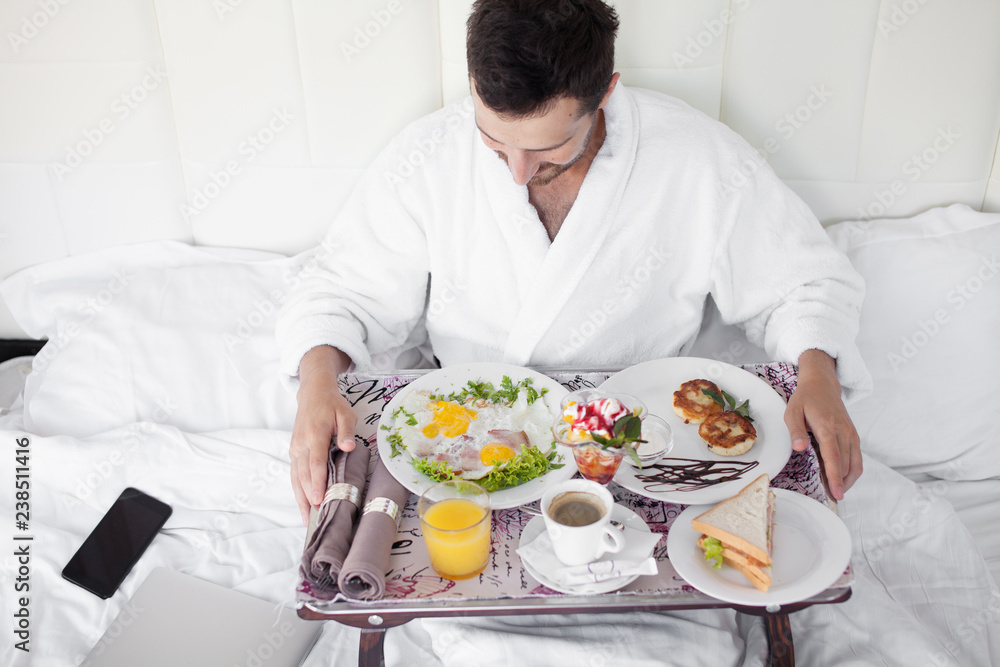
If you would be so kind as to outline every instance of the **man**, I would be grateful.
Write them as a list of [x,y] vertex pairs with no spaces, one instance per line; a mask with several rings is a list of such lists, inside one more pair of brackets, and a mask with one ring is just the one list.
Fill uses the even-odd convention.
[[351,450],[356,417],[337,387],[337,376],[353,363],[368,367],[374,354],[402,366],[433,354],[444,364],[472,361],[503,361],[520,365],[623,366],[679,353],[697,334],[707,296],[712,294],[725,320],[738,323],[775,358],[799,363],[799,385],[784,415],[796,451],[807,448],[811,431],[818,441],[833,495],[840,499],[862,472],[858,437],[842,401],[842,394],[864,389],[868,375],[854,345],[863,286],[846,259],[832,247],[812,213],[735,133],[671,97],[623,87],[613,69],[617,15],[599,0],[555,1],[477,0],[468,23],[468,60],[472,97],[412,124],[378,156],[332,227],[311,273],[284,309],[278,331],[285,371],[299,377],[298,408],[290,447],[293,489],[305,519],[325,492],[328,443]]

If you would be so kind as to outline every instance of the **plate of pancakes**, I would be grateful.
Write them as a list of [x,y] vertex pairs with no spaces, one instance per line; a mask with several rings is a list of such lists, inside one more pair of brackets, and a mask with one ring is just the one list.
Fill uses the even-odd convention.
[[790,435],[784,422],[785,400],[772,386],[754,374],[724,362],[694,357],[677,357],[649,361],[627,368],[612,376],[599,387],[604,391],[631,394],[645,403],[650,413],[666,420],[673,432],[674,445],[669,454],[651,466],[639,469],[625,462],[615,475],[614,481],[626,489],[653,499],[687,505],[715,503],[732,496],[762,473],[774,478],[788,461],[792,451]]

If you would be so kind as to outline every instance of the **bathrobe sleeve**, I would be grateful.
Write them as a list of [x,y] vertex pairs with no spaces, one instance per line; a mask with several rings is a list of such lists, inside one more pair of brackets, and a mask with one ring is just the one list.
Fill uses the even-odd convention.
[[774,358],[796,363],[802,352],[809,349],[822,350],[837,360],[837,371],[846,402],[862,397],[871,391],[871,377],[856,345],[864,283],[847,258],[831,241],[807,205],[789,189],[748,145],[741,152],[731,177],[725,181],[720,208],[720,222],[711,277],[711,292],[726,323],[740,323],[750,341],[763,348]]
[[371,367],[380,355],[388,362],[378,366],[391,366],[399,353],[415,348],[422,342],[420,322],[425,308],[428,280],[427,240],[424,230],[403,199],[393,179],[392,158],[397,155],[399,140],[393,140],[365,172],[329,230],[320,246],[299,256],[293,275],[286,277],[291,288],[277,323],[276,334],[280,350],[282,373],[297,377],[300,359],[311,348],[325,344],[338,348],[349,356],[357,367]]

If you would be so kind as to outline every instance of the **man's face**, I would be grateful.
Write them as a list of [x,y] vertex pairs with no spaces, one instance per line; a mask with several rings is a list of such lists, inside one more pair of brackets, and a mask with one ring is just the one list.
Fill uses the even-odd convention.
[[504,119],[484,105],[476,93],[473,81],[472,90],[476,121],[482,139],[509,167],[516,185],[544,186],[566,171],[582,157],[587,150],[597,119],[597,112],[579,116],[579,101],[571,98],[560,98],[545,114],[521,119]]

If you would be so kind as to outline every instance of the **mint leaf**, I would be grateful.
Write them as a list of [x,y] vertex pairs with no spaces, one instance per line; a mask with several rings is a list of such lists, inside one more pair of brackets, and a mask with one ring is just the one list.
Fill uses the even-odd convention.
[[719,405],[725,410],[726,406],[724,401],[721,395],[717,392],[711,389],[702,389],[703,394],[707,395],[715,401]]
[[634,446],[625,446],[626,450],[632,460],[638,468],[642,469],[642,463]]
[[742,416],[751,422],[755,421],[750,417],[749,410],[749,399],[747,399],[738,407],[737,407],[731,411]]

